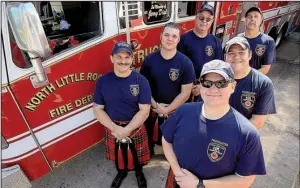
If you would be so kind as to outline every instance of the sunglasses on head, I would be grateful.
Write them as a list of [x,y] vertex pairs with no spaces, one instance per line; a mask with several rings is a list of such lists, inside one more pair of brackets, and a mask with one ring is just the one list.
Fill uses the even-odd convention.
[[213,20],[213,18],[201,16],[198,16],[198,19],[203,22],[205,19],[205,22],[211,22],[209,21]]
[[212,87],[212,85],[215,85],[218,89],[225,88],[227,87],[229,83],[233,81],[234,80],[225,80],[225,79],[217,81],[213,81],[201,79],[200,82],[203,87],[208,88]]

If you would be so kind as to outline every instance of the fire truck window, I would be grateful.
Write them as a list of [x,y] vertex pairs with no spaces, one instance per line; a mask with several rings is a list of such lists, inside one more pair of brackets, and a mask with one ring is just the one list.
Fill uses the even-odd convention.
[[[128,8],[129,22],[129,26],[132,27],[142,25],[142,15],[141,6],[141,2],[132,1],[128,1],[127,4]],[[126,28],[125,13],[125,6],[124,2],[117,2],[118,11],[119,21],[120,28],[122,29]]]
[[181,18],[185,17],[192,16],[196,15],[197,10],[196,9],[196,2],[188,1],[180,1],[182,2],[178,2],[178,17]]
[[[49,1],[37,1],[33,3],[39,15],[46,35],[48,39],[49,45],[52,51],[52,55],[54,55],[67,50],[72,47],[77,46],[86,41],[92,38],[100,36],[103,34],[103,23],[100,17],[102,10],[100,10],[99,2],[95,1],[64,1],[60,2],[56,1],[55,2]],[[27,68],[31,67],[30,60],[25,56],[28,56],[26,52],[22,52],[17,46],[11,36],[12,55],[14,63],[21,68]]]
[[145,24],[149,25],[158,23],[165,22],[169,20],[171,16],[171,2],[163,1],[154,1],[150,2],[146,1],[142,4],[144,4],[143,9],[143,19]]

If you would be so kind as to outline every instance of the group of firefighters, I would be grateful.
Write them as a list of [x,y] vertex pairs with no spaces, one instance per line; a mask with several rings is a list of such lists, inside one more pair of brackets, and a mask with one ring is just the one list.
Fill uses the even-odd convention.
[[179,26],[172,22],[165,25],[160,36],[161,44],[161,49],[148,55],[144,60],[139,73],[131,70],[133,51],[130,45],[125,42],[116,43],[110,56],[114,70],[102,76],[97,80],[94,93],[94,115],[105,128],[104,140],[107,158],[114,161],[118,172],[111,185],[112,188],[118,188],[130,170],[135,172],[139,188],[147,188],[147,182],[142,169],[154,154],[154,145],[162,145],[164,154],[170,165],[166,188],[233,187],[249,187],[253,182],[256,175],[265,175],[266,171],[260,137],[257,130],[263,126],[269,114],[275,114],[274,88],[271,80],[265,75],[276,60],[275,41],[267,35],[260,32],[260,27],[263,22],[263,15],[259,8],[253,7],[248,10],[245,15],[245,32],[228,41],[223,49],[220,40],[209,32],[214,19],[214,8],[206,3],[200,7],[195,18],[195,28],[181,35]]

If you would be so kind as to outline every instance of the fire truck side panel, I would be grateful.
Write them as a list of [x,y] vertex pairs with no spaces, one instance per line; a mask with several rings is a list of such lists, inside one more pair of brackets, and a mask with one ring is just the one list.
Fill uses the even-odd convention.
[[[23,136],[29,135],[28,127],[26,125],[12,97],[7,88],[8,86],[2,88],[1,102],[2,108],[1,115],[2,133],[4,137],[8,140],[8,142],[22,138],[21,134],[23,134]],[[17,139],[16,136],[20,136]]]
[[43,157],[41,153],[41,152],[38,151],[38,149],[36,149],[27,154],[31,156],[30,157],[26,157],[26,155],[24,155],[24,158],[19,159],[18,158],[16,162],[7,162],[7,163],[2,160],[2,167],[8,167],[16,164],[20,165],[21,168],[24,173],[25,173],[29,180],[33,180],[37,179],[51,171],[49,167]]
[[[2,150],[2,166],[7,167],[11,166],[15,164],[19,164],[20,166],[30,179],[35,179],[39,177],[44,174],[48,173],[50,170],[42,154],[38,149],[36,144],[33,139],[16,105],[12,97],[7,88],[8,86],[2,87],[1,104],[2,102],[1,121],[2,129],[1,131],[2,135],[8,143],[8,148]],[[32,149],[28,149],[27,145],[30,145]]]
[[104,128],[96,119],[90,122],[83,125],[74,131],[79,131],[69,135],[65,134],[58,138],[48,147],[46,143],[42,146],[44,151],[48,158],[51,163],[52,167],[56,168],[63,163],[71,159],[80,153],[87,150],[91,147],[100,142],[104,135]]

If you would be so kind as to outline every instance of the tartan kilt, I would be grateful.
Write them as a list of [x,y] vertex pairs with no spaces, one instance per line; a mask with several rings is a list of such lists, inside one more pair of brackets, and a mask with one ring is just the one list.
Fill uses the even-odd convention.
[[[148,137],[145,128],[144,123],[141,127],[136,130],[132,131],[130,137],[135,147],[138,156],[137,156],[139,164],[143,165],[148,163],[150,159],[150,152],[148,142]],[[109,160],[115,161],[115,144],[116,140],[114,136],[111,134],[111,130],[107,129],[109,128],[104,127],[105,131],[104,138],[105,148],[106,154],[106,158]]]
[[176,183],[175,176],[171,168],[170,167],[167,179],[165,188],[180,188],[178,184]]

